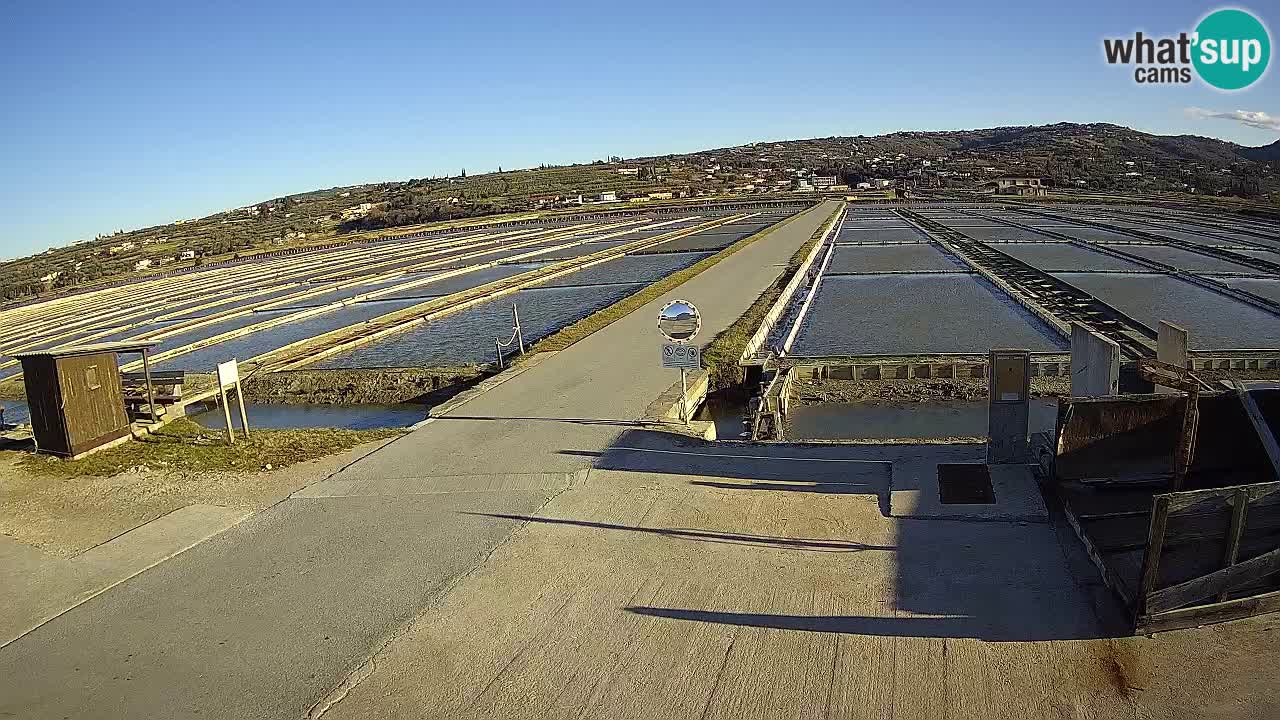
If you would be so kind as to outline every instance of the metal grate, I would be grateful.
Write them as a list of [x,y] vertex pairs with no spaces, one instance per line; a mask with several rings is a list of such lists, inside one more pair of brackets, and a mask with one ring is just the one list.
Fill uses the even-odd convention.
[[938,464],[938,482],[941,504],[994,504],[995,500],[988,466],[984,464]]

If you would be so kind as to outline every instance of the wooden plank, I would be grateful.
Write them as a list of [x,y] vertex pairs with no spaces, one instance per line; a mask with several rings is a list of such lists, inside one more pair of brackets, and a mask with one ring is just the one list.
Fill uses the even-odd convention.
[[[1171,513],[1166,523],[1164,546],[1167,552],[1170,547],[1211,542],[1224,542],[1230,539],[1232,507],[1226,506],[1209,512]],[[1106,551],[1127,550],[1143,547],[1148,540],[1146,522],[1143,518],[1116,516],[1083,521],[1098,547]],[[1252,504],[1249,508],[1250,519],[1248,525],[1249,535],[1255,538],[1280,531],[1280,506],[1270,502]]]
[[1186,477],[1194,460],[1195,454],[1195,444],[1199,422],[1199,402],[1200,392],[1198,386],[1194,386],[1189,389],[1185,402],[1183,422],[1174,459],[1174,474],[1171,484],[1172,491],[1180,491],[1185,484]]
[[1246,618],[1272,612],[1280,611],[1280,590],[1256,596],[1236,599],[1212,604],[1189,607],[1140,617],[1134,634],[1146,634]]
[[[160,383],[177,380],[180,381],[185,380],[186,371],[182,370],[170,371],[157,371],[153,370],[151,374],[153,381]],[[121,378],[126,382],[130,382],[141,383],[145,381],[145,373],[141,372],[126,372],[121,374]]]
[[1111,477],[1085,477],[1073,478],[1072,481],[1087,486],[1107,486],[1127,487],[1156,486],[1163,487],[1168,485],[1174,476],[1173,472],[1162,472],[1158,473],[1149,473]]
[[1138,615],[1149,613],[1147,605],[1150,595],[1158,583],[1160,558],[1163,551],[1163,545],[1170,504],[1169,497],[1161,495],[1153,497],[1153,510],[1149,526],[1147,547],[1144,554],[1138,596]]
[[220,402],[223,410],[227,436],[228,445],[233,445],[235,438],[230,412],[228,405],[227,397],[224,386],[220,386],[219,389]]
[[[1249,498],[1248,491],[1244,489],[1239,489],[1233,501],[1234,504],[1231,521],[1227,536],[1227,545],[1224,553],[1223,566],[1227,568],[1235,565],[1238,558],[1241,539],[1244,529],[1247,509],[1249,505]],[[1218,595],[1217,599],[1220,603],[1226,599],[1227,590],[1223,589]]]
[[154,383],[152,377],[149,358],[149,351],[145,348],[141,351],[149,410],[153,421],[159,421],[159,416],[157,410],[155,396]]
[[1151,614],[1182,608],[1199,600],[1225,592],[1239,585],[1257,580],[1280,571],[1280,548],[1198,578],[1166,588],[1154,591],[1145,596],[1146,611]]
[[1149,515],[1151,509],[1142,509],[1140,510],[1132,510],[1101,513],[1083,514],[1079,515],[1078,519],[1082,521],[1094,521],[1118,518],[1128,518],[1145,517]]
[[1119,574],[1107,564],[1101,553],[1095,546],[1075,515],[1067,495],[1062,487],[1058,485],[1059,497],[1062,504],[1069,524],[1081,542],[1089,558],[1098,569],[1105,584],[1115,592],[1127,609],[1135,610],[1130,591]]
[[1167,497],[1169,501],[1170,512],[1178,512],[1209,499],[1218,499],[1225,502],[1234,496],[1237,489],[1242,488],[1248,490],[1251,503],[1275,493],[1280,493],[1280,482],[1266,482],[1235,485],[1226,487],[1200,490],[1181,491],[1177,493],[1164,494],[1156,497]]
[[1238,397],[1246,412],[1269,459],[1274,474],[1273,479],[1280,479],[1280,445],[1277,441],[1261,411],[1253,397],[1237,379],[1234,383]]

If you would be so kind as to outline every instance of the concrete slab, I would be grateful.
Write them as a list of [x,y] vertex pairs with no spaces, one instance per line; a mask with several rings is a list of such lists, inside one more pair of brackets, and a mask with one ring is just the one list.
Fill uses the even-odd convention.
[[38,627],[119,584],[235,525],[251,514],[252,510],[208,505],[193,505],[173,511],[70,559],[52,556],[0,535],[0,566],[5,569],[6,581],[0,588],[0,649]]
[[[937,464],[931,468],[923,467],[912,473],[899,473],[891,492],[890,513],[894,518],[937,519],[963,519],[1018,522],[1046,522],[1047,510],[1029,465],[988,465],[995,502],[991,504],[942,504],[938,483]],[[981,458],[961,462],[983,462]]]

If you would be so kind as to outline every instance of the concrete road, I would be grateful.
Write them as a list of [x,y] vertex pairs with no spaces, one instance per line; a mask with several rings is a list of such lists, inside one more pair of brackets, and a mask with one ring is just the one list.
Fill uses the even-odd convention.
[[[582,480],[591,464],[677,376],[658,367],[657,301],[346,469],[342,473],[85,603],[0,650],[0,717],[45,718],[284,718],[305,716],[345,683],[357,681],[370,670],[367,660],[442,598],[553,497]],[[674,295],[696,302],[704,314],[704,341],[743,312],[833,209],[829,203],[811,211],[682,286]],[[517,588],[503,588],[502,595],[520,595]]]
[[[1070,557],[1077,544],[1041,515],[1034,521],[955,516],[947,508],[913,506],[910,518],[885,507],[896,486],[929,486],[938,462],[981,462],[984,446],[716,446],[638,430],[626,433],[581,481],[546,504],[536,516],[489,515],[492,521],[528,520],[515,535],[373,660],[369,673],[325,713],[325,720],[547,718],[649,719],[742,718],[1005,718],[1012,720],[1075,718],[1272,718],[1280,711],[1274,692],[1274,617],[1142,638],[1109,638],[1091,597],[1099,578],[1087,559]],[[1013,477],[996,490],[1002,515],[1026,514],[1031,498],[1012,490]],[[1025,466],[1017,479],[1024,487],[1033,482]]]

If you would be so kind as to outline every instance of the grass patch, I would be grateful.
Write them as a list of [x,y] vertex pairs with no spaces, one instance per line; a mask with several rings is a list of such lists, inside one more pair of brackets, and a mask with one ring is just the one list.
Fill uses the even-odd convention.
[[839,206],[832,214],[792,256],[783,272],[734,323],[715,336],[703,352],[704,365],[710,372],[710,391],[713,392],[731,387],[741,382],[741,369],[738,364],[747,343],[760,326],[765,316],[799,269],[805,258],[833,224],[840,211]]
[[590,315],[537,342],[531,347],[527,356],[537,352],[556,351],[563,350],[671,291],[751,244],[796,220],[807,211],[801,211],[787,219],[733,244],[683,270],[674,273],[601,310]]
[[63,477],[92,476],[112,476],[138,466],[184,471],[212,471],[253,472],[271,465],[273,469],[330,455],[367,442],[399,436],[403,431],[395,429],[360,430],[324,429],[278,430],[253,430],[251,439],[247,440],[238,432],[236,445],[227,445],[222,431],[206,428],[184,417],[170,423],[151,435],[72,461],[40,455],[28,455],[21,463],[24,468],[45,475]]

